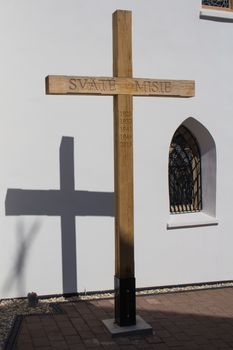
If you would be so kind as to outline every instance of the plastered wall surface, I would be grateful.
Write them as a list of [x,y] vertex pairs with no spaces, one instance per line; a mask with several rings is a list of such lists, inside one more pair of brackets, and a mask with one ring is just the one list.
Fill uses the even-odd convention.
[[[68,292],[113,289],[114,261],[114,219],[111,204],[114,188],[113,131],[113,97],[91,96],[49,96],[45,94],[45,77],[50,74],[90,76],[112,76],[112,13],[117,9],[131,10],[133,15],[133,77],[168,79],[193,79],[196,83],[196,97],[187,99],[176,98],[134,97],[134,195],[135,217],[135,262],[137,287],[143,287],[193,283],[233,279],[233,262],[232,201],[233,195],[231,153],[233,146],[232,130],[233,116],[232,98],[233,54],[232,40],[233,32],[233,22],[215,21],[200,18],[201,1],[197,0],[156,1],[110,0],[93,1],[89,0],[11,1],[0,3],[0,122],[0,294],[0,298],[21,297],[33,290],[40,295],[57,294]],[[218,220],[218,225],[197,226],[169,229],[168,160],[169,145],[176,128],[188,118],[194,118],[206,128],[215,142],[217,163],[216,182],[216,213],[211,212],[212,218]],[[60,185],[60,173],[66,184],[74,184],[73,188]],[[93,208],[87,208],[91,197]]]

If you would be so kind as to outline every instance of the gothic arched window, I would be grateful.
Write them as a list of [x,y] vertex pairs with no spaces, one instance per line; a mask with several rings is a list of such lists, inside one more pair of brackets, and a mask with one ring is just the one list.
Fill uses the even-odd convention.
[[169,153],[169,185],[170,207],[170,213],[182,213],[198,211],[202,210],[201,189],[201,160],[199,147],[196,139],[188,129],[182,124],[176,131],[171,141]]

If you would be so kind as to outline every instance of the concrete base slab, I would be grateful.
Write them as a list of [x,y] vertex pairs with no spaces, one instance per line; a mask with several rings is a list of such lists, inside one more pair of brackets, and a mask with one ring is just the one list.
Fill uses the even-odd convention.
[[129,326],[125,326],[123,327],[119,326],[115,323],[115,319],[110,319],[104,320],[102,321],[106,327],[113,337],[140,335],[150,335],[154,332],[153,331],[152,327],[139,316],[137,314],[136,319],[136,325]]

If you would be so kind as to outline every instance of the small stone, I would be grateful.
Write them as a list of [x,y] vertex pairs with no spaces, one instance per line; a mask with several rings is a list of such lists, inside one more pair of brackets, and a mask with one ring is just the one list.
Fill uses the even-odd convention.
[[29,292],[27,296],[28,300],[28,306],[31,307],[36,307],[38,304],[38,297],[36,293],[35,292],[31,292],[30,294]]

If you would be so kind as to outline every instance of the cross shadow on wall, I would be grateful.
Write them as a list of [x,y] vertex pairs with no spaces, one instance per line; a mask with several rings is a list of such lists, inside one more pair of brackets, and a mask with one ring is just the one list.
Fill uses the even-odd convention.
[[[114,217],[114,192],[95,192],[75,190],[74,171],[74,141],[72,137],[62,137],[60,148],[60,189],[56,190],[35,190],[13,189],[8,189],[5,202],[5,207],[6,215],[32,215],[36,216],[40,215],[59,216],[61,221],[62,266],[63,294],[77,293],[77,265],[75,216],[97,216]],[[9,280],[14,279],[17,272],[19,274],[23,272],[17,267],[19,259],[23,262],[23,267],[25,264],[25,259],[29,245],[25,244],[23,249],[19,249],[18,256],[15,260],[15,267]],[[20,279],[19,275],[17,278]]]

